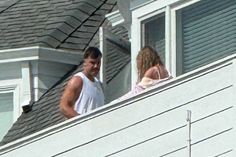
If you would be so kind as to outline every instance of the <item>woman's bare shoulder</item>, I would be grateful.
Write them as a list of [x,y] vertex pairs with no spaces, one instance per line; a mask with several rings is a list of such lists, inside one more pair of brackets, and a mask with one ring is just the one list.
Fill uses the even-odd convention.
[[156,66],[154,66],[150,68],[146,71],[144,76],[152,79],[156,79],[156,72],[157,74]]

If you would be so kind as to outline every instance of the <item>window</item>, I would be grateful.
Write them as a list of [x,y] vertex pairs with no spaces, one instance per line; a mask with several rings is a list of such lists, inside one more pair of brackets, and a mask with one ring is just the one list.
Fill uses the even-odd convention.
[[14,80],[0,81],[0,142],[4,136],[11,127],[14,122],[16,121],[19,116],[21,112],[21,110],[19,104],[20,97],[19,96],[19,88],[20,84],[19,80],[16,79]]
[[146,45],[152,46],[158,53],[160,56],[164,64],[165,60],[165,16],[163,12],[162,14],[160,14],[142,21],[142,47]]
[[0,132],[0,139],[1,141],[3,137],[7,132],[8,130],[8,128],[9,130],[13,123],[13,92],[8,92],[10,93],[0,93],[0,129],[1,127]]
[[236,52],[236,30],[234,25],[236,22],[236,0],[203,0],[198,2],[184,7],[176,11],[176,49],[177,65],[176,67],[177,75],[191,71],[197,68],[210,63],[219,59],[227,56]]
[[135,69],[136,67],[135,58],[139,49],[145,45],[151,45],[157,50],[161,57],[167,68],[173,76],[177,76],[189,72],[198,68],[235,53],[236,51],[236,31],[235,27],[236,19],[236,0],[190,0],[188,1],[174,0],[172,1],[152,1],[148,3],[144,3],[138,7],[134,8],[132,12],[131,38],[132,42],[131,48],[132,54],[132,83],[134,83],[137,77]]

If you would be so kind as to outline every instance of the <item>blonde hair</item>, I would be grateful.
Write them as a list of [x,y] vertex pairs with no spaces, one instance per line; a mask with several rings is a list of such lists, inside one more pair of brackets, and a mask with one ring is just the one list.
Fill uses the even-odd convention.
[[160,58],[160,57],[156,51],[150,46],[144,46],[139,52],[136,59],[137,59],[137,63],[138,77],[138,82],[142,79],[146,71],[150,68],[158,64],[160,65],[164,65],[163,64]]

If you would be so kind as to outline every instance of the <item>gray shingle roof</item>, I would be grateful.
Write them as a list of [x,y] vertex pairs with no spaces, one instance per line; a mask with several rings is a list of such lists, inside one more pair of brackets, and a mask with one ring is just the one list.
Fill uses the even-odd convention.
[[98,29],[97,26],[102,24],[104,20],[104,14],[111,10],[112,7],[114,7],[115,0],[46,0],[13,0],[9,2],[6,2],[10,4],[3,3],[2,8],[2,12],[0,9],[0,37],[0,49],[4,49],[24,47],[33,46],[42,46],[46,47],[66,49],[77,50],[84,50],[87,46]]
[[[63,92],[65,86],[70,78],[76,73],[82,70],[82,64],[75,67],[63,77],[36,102],[32,103],[32,110],[27,113],[23,113],[13,125],[12,127],[5,136],[1,142],[0,145],[3,145],[10,142],[15,140],[26,136],[46,128],[57,124],[66,120],[59,110],[59,102]],[[109,51],[108,56],[111,61],[107,63],[108,65],[106,71],[108,71],[107,77],[108,81],[109,81],[118,74],[123,67],[130,61],[129,47],[122,47],[117,43],[112,42],[108,46]]]
[[18,1],[20,0],[1,0],[0,3],[0,13],[7,9],[13,5]]
[[[84,50],[95,35],[100,25],[104,22],[105,19],[104,15],[110,11],[115,4],[114,0],[46,0],[20,0],[7,9],[0,13],[0,29],[1,27],[0,49],[4,49],[24,46],[41,45],[56,48],[62,48],[80,50]],[[32,103],[32,110],[27,113],[23,113],[13,125],[1,142],[0,145],[2,145],[31,134],[66,120],[59,112],[59,101],[66,84],[73,74],[81,70],[81,65],[77,68],[75,67],[50,89],[36,102]]]

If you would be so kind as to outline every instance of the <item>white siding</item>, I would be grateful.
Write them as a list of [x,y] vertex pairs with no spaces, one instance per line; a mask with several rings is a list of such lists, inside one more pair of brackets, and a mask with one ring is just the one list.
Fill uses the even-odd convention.
[[[129,100],[108,105],[97,110],[92,113],[81,116],[33,135],[29,138],[27,137],[14,143],[4,146],[0,150],[9,147],[5,153],[0,153],[3,157],[8,156],[36,156],[48,156],[71,157],[75,156],[86,157],[110,156],[127,157],[135,156],[148,157],[156,156],[177,157],[188,157],[187,143],[188,135],[188,129],[186,120],[187,110],[192,110],[192,155],[197,157],[206,156],[216,156],[220,154],[225,157],[231,157],[236,156],[236,143],[234,139],[236,135],[235,126],[236,115],[235,106],[235,79],[236,73],[235,56],[219,62],[215,63],[169,81],[161,86],[149,90]],[[24,140],[26,143],[19,143]]]
[[1,72],[0,76],[0,80],[6,80],[17,79],[21,78],[21,64],[18,62],[14,62],[16,63],[4,63],[0,64],[0,72]]

